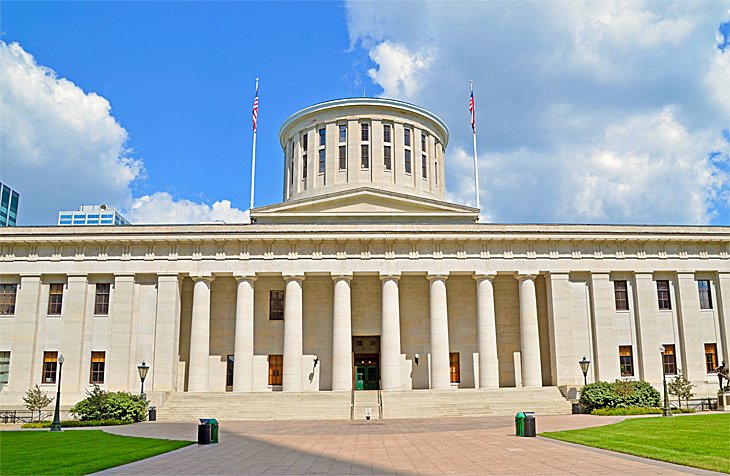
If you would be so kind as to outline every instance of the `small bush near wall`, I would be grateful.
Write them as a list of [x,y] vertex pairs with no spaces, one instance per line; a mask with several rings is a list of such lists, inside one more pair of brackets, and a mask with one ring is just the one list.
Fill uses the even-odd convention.
[[594,409],[611,408],[642,407],[659,407],[661,403],[660,393],[647,382],[639,381],[624,381],[618,380],[612,383],[606,382],[598,382],[584,386],[581,392],[579,402],[586,412],[592,413]]
[[138,395],[133,395],[127,392],[107,392],[96,386],[91,390],[87,392],[87,398],[79,402],[70,409],[70,412],[74,417],[83,421],[96,420],[119,420],[129,422],[137,422],[146,420],[148,402],[142,397]]

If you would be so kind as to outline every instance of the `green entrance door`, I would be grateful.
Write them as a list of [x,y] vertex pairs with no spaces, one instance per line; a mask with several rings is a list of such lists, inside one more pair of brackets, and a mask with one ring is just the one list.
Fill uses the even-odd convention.
[[356,390],[378,390],[378,369],[377,365],[365,365],[356,365]]

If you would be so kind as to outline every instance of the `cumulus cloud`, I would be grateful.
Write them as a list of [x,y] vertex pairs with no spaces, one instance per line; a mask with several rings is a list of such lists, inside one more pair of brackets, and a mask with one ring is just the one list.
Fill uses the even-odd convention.
[[379,66],[368,70],[368,76],[374,81],[382,86],[384,96],[391,97],[400,97],[408,99],[416,95],[419,89],[422,79],[421,75],[433,64],[433,51],[423,50],[412,52],[402,46],[385,41],[374,47],[369,53],[370,58]]
[[94,93],[86,93],[73,83],[56,75],[54,71],[41,65],[17,43],[7,44],[0,41],[0,117],[0,148],[2,180],[21,193],[19,220],[21,224],[55,223],[57,210],[74,209],[84,203],[106,203],[117,208],[123,208],[131,199],[130,184],[143,175],[143,162],[126,149],[127,133],[112,116],[109,101]]
[[683,2],[539,2],[450,4],[434,2],[392,2],[388,3],[348,2],[348,26],[351,44],[366,51],[378,70],[387,59],[387,69],[393,70],[391,57],[379,55],[384,44],[389,51],[438,51],[417,73],[418,88],[407,91],[385,75],[370,75],[386,96],[413,101],[439,114],[451,127],[451,141],[446,155],[449,199],[474,204],[470,127],[467,106],[469,79],[475,80],[482,215],[490,220],[512,222],[706,223],[714,219],[729,223],[728,142],[721,138],[730,113],[730,90],[726,85],[730,72],[730,54],[724,52],[725,36],[713,42],[713,34],[727,17],[726,7],[716,3],[690,4]]
[[139,224],[164,223],[177,224],[184,224],[214,222],[239,223],[249,223],[249,210],[243,211],[231,207],[231,202],[227,200],[217,201],[210,205],[199,203],[184,199],[176,200],[167,192],[158,192],[151,195],[147,195],[136,199],[127,213],[127,218],[134,223]]
[[112,116],[110,102],[95,93],[85,92],[70,80],[58,77],[52,69],[38,64],[33,56],[16,43],[7,44],[0,41],[0,164],[0,179],[20,193],[19,225],[55,224],[58,210],[73,210],[84,204],[106,204],[124,212],[129,221],[144,223],[189,223],[219,221],[234,222],[248,222],[248,213],[231,207],[230,201],[224,200],[209,205],[188,200],[176,200],[168,193],[155,193],[134,199],[131,189],[134,182],[144,178],[144,163],[127,147],[128,133]]

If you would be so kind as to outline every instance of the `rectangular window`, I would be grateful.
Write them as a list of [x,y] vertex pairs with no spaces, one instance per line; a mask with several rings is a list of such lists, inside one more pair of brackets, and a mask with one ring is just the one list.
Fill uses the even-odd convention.
[[16,297],[17,293],[17,284],[0,284],[0,315],[13,315],[15,310]]
[[449,353],[450,367],[450,383],[460,383],[460,370],[459,357],[459,353]]
[[427,137],[426,135],[422,133],[421,136],[421,150],[422,152],[426,152],[427,150]]
[[625,311],[629,310],[628,292],[627,285],[627,281],[623,280],[614,281],[615,305],[615,309],[618,311]]
[[302,156],[302,178],[306,180],[308,173],[308,162],[306,154]]
[[270,297],[269,320],[284,320],[284,290],[270,290]]
[[632,346],[619,346],[620,368],[620,372],[622,377],[634,376],[633,365],[632,350]]
[[48,315],[60,315],[62,310],[63,290],[64,284],[55,283],[50,285],[48,307]]
[[108,315],[109,310],[110,292],[111,284],[107,283],[98,283],[96,285],[95,304],[94,315]]
[[6,385],[8,384],[9,378],[10,351],[4,351],[0,353],[0,391]]
[[383,140],[386,144],[391,142],[391,126],[386,124],[387,125],[383,125]]
[[428,163],[426,155],[422,155],[422,163],[421,161],[422,169],[422,178],[427,178],[427,165]]
[[710,280],[698,280],[698,286],[700,305],[700,309],[712,309],[712,301],[710,284]]
[[361,124],[361,140],[365,142],[369,141],[369,128],[368,124]]
[[365,144],[361,145],[361,167],[366,168],[370,167],[369,166],[369,145]]
[[269,355],[269,378],[268,385],[282,385],[283,363],[283,355]]
[[308,149],[308,134],[306,133],[302,135],[302,148],[305,153]]
[[294,160],[292,159],[289,164],[289,181],[290,185],[293,185],[294,179]]
[[384,164],[385,170],[391,170],[392,165],[391,152],[391,146],[384,146]]
[[339,155],[338,162],[339,170],[345,170],[346,168],[347,161],[346,156],[346,146],[339,146]]
[[339,142],[344,144],[347,140],[347,126],[345,125],[340,125],[339,128]]
[[664,344],[664,353],[662,354],[663,366],[664,373],[667,375],[676,375],[676,364],[675,345],[671,344]]
[[404,161],[405,173],[410,174],[411,172],[411,151],[407,149],[405,150],[404,151]]
[[404,145],[407,146],[411,146],[411,130],[407,128],[405,128],[404,131]]
[[706,369],[707,373],[714,373],[716,368],[718,367],[717,362],[717,347],[715,343],[704,343],[706,365]]
[[657,280],[656,283],[657,287],[658,301],[658,306],[660,310],[671,310],[671,305],[669,285],[669,280]]
[[325,146],[326,142],[326,132],[325,128],[321,128],[320,130],[319,128],[319,145],[321,146]]
[[234,355],[227,355],[226,378],[226,386],[231,387],[233,386],[234,364]]
[[90,381],[88,381],[92,384],[104,384],[105,360],[105,351],[95,351],[91,353]]
[[319,173],[321,174],[325,173],[325,169],[326,165],[325,160],[326,159],[325,154],[325,149],[320,149],[319,152]]
[[41,381],[45,384],[52,384],[56,383],[56,376],[57,364],[58,352],[54,351],[44,351],[43,366],[43,372]]

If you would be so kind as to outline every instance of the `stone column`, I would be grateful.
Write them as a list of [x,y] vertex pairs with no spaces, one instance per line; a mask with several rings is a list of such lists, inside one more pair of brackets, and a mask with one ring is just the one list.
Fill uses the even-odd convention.
[[380,367],[382,390],[401,390],[402,384],[400,333],[399,300],[398,283],[400,275],[381,275],[382,285],[382,309],[381,316],[382,320],[381,337],[381,358]]
[[283,276],[286,282],[285,295],[284,322],[284,346],[282,391],[289,392],[301,392],[303,388],[302,383],[303,334],[302,327],[302,287],[303,275]]
[[492,280],[496,274],[483,274],[474,276],[477,283],[477,315],[479,366],[479,388],[499,388],[499,368],[497,348],[493,285]]
[[[85,350],[86,345],[85,325],[87,305],[88,280],[86,275],[69,275],[67,279],[67,283],[63,298],[62,309],[63,328],[60,342],[59,355],[64,355],[65,361],[61,390],[81,393],[81,389],[86,387],[88,383],[88,365],[90,365],[90,357]],[[90,347],[90,335],[87,343]]]
[[152,364],[156,370],[152,375],[153,381],[150,387],[156,391],[176,391],[178,387],[179,339],[181,305],[180,278],[176,273],[169,275],[158,275],[157,289],[156,326],[154,354],[154,360]]
[[636,272],[635,277],[635,316],[637,348],[633,356],[634,362],[638,362],[639,373],[637,377],[648,382],[657,383],[662,383],[662,360],[660,350],[660,341],[657,321],[658,317],[658,309],[656,283],[651,272]]
[[677,277],[677,292],[676,296],[679,338],[680,342],[675,343],[675,352],[676,366],[685,372],[685,377],[691,381],[700,381],[706,379],[706,373],[703,336],[705,329],[697,324],[702,321],[702,312],[700,308],[698,285],[693,272],[678,272]]
[[[590,273],[590,288],[594,350],[592,359],[583,346],[575,355],[579,358],[585,355],[593,361],[589,370],[588,382],[597,381],[605,381],[612,382],[620,377],[620,370],[618,350],[614,320],[616,314],[614,285],[608,272]],[[582,371],[579,376],[582,380]],[[587,342],[581,344],[587,346]]]
[[233,392],[249,392],[253,391],[254,321],[254,286],[255,276],[235,276],[238,282],[237,289],[236,314],[234,349],[234,363]]
[[190,343],[188,387],[188,392],[207,392],[209,388],[210,312],[210,304],[211,284],[214,278],[210,276],[190,276],[194,281]]
[[353,275],[333,275],[334,287],[333,326],[332,391],[348,391],[352,389],[352,342],[351,319],[351,295],[350,282]]
[[518,274],[519,286],[520,320],[521,352],[523,387],[542,387],[542,376],[536,297],[535,284],[534,280],[537,275],[531,274]]
[[137,372],[135,365],[132,360],[131,350],[132,346],[133,320],[136,284],[134,275],[115,275],[114,280],[113,294],[110,304],[110,321],[111,335],[115,337],[110,341],[109,352],[107,356],[106,375],[105,382],[108,382],[106,386],[108,391],[127,391],[131,389],[129,385],[132,369]]
[[431,352],[431,389],[450,389],[450,377],[449,344],[448,327],[447,297],[446,288],[446,276],[440,275],[429,275],[427,277],[430,283],[430,330]]
[[720,338],[721,342],[718,342],[718,366],[724,360],[730,363],[730,272],[718,272],[715,288],[717,292],[716,300],[718,309],[718,314],[720,333]]
[[[39,318],[39,311],[41,287],[41,275],[21,275],[17,291],[14,318],[15,326],[9,336],[12,342],[9,374],[11,377],[5,391],[12,391],[21,394],[31,387],[40,377],[40,362],[42,358],[44,349],[40,348],[37,349],[40,320],[45,318],[45,314]],[[44,313],[46,307],[41,307]]]

